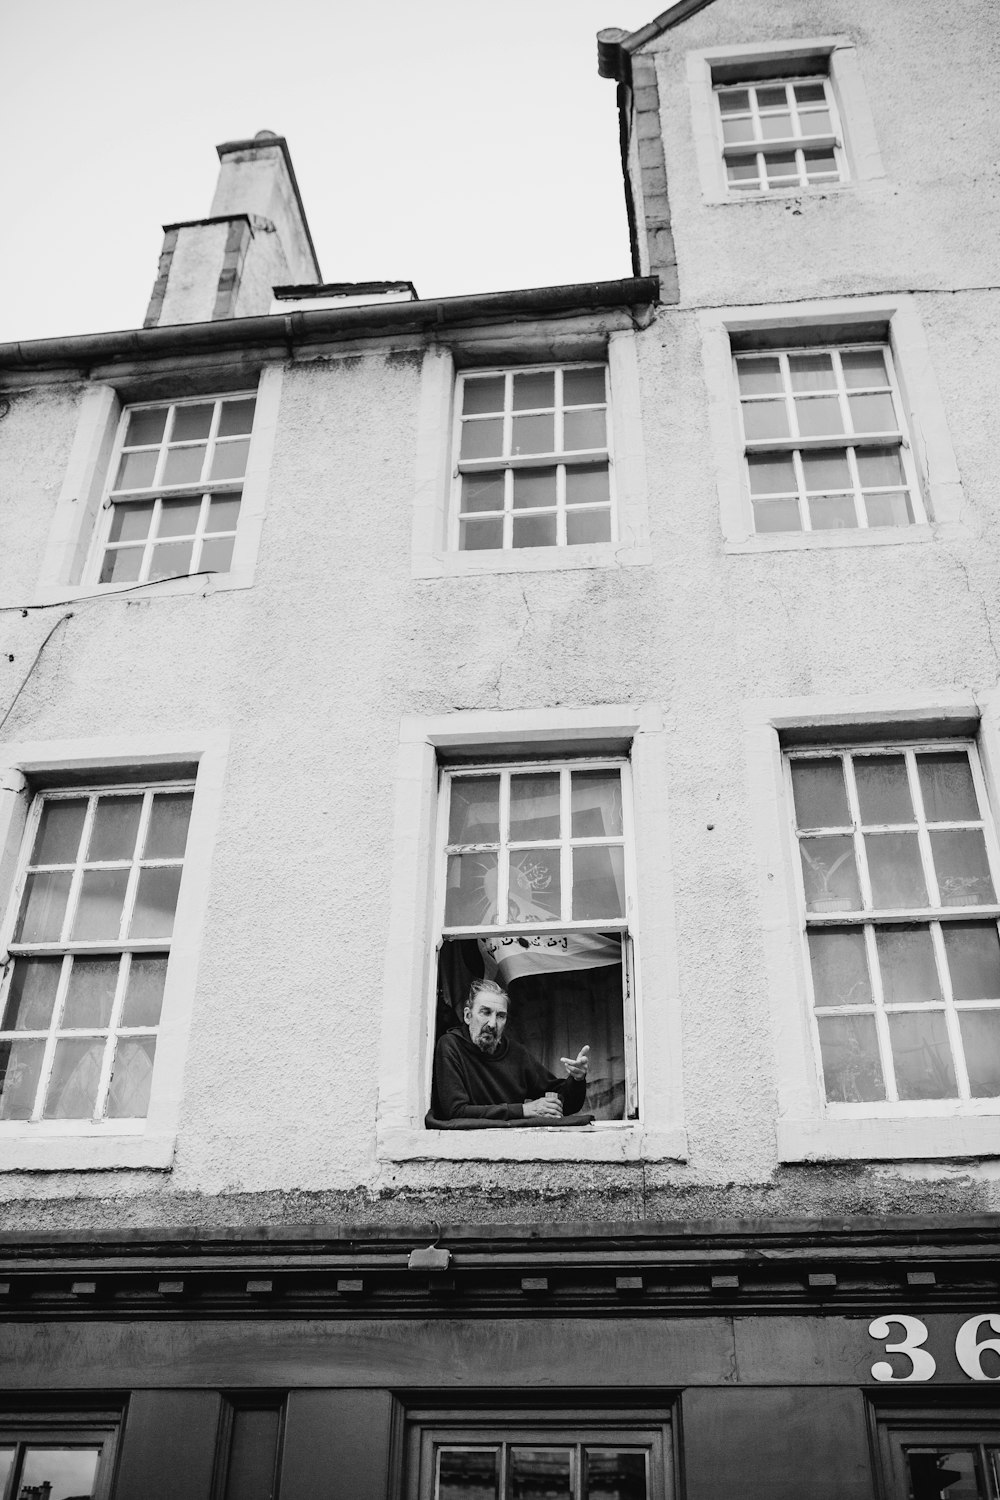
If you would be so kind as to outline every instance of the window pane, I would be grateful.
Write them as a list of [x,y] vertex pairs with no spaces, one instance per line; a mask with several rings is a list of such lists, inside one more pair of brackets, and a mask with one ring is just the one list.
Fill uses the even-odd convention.
[[780,362],[777,357],[765,357],[761,358],[737,358],[737,370],[740,393],[745,396],[754,396],[780,393],[782,389]]
[[762,534],[802,530],[797,500],[791,499],[771,501],[754,501],[754,510],[755,530]]
[[156,1041],[155,1037],[118,1038],[107,1101],[106,1114],[108,1118],[145,1118],[148,1108]]
[[503,421],[499,418],[485,418],[487,419],[466,422],[462,424],[461,457],[471,459],[497,456],[502,452],[503,434]]
[[960,1012],[960,1025],[972,1098],[992,1098],[1000,1096],[1000,1009]]
[[158,538],[192,535],[197,529],[201,508],[201,499],[192,500],[166,500],[162,505],[157,534]]
[[531,372],[513,375],[512,407],[515,411],[539,408],[552,408],[554,404],[554,372]]
[[184,857],[188,828],[193,801],[193,792],[171,794],[161,793],[154,796],[143,852],[143,859],[169,859]]
[[511,842],[534,840],[558,839],[560,835],[560,774],[556,772],[541,774],[513,774],[510,779],[510,806],[509,837]]
[[765,157],[765,166],[769,179],[780,181],[784,179],[793,179],[797,177],[797,165],[794,152],[782,152],[780,153],[768,153]]
[[846,351],[841,354],[841,361],[845,383],[848,388],[883,387],[887,384],[887,380],[883,350],[877,349]]
[[745,111],[749,110],[749,95],[746,89],[719,91],[718,96],[720,111],[724,114],[735,112]]
[[529,515],[521,515],[514,518],[512,532],[512,544],[514,548],[524,548],[538,546],[550,546],[556,544],[556,519],[554,515],[533,516]]
[[508,921],[515,922],[552,920],[561,916],[561,873],[560,850],[544,848],[512,852],[509,857]]
[[169,442],[176,442],[206,438],[210,430],[214,409],[214,402],[194,405],[182,405],[175,408],[173,423],[169,436]]
[[604,409],[589,409],[578,411],[567,411],[564,415],[564,450],[570,452],[594,448],[605,448],[607,443],[606,430],[606,417]]
[[504,410],[505,377],[501,375],[482,378],[467,378],[464,383],[463,402],[463,414],[475,414],[497,412]]
[[901,755],[882,755],[878,756],[855,756],[854,768],[862,825],[905,823],[912,824],[915,820],[909,788],[905,758]]
[[246,471],[249,449],[249,439],[240,439],[234,441],[217,444],[214,451],[209,478],[216,481],[242,477]]
[[572,1500],[572,1451],[565,1448],[541,1448],[511,1447],[510,1455],[511,1500]]
[[158,455],[158,450],[149,450],[123,454],[114,486],[114,490],[125,490],[147,488],[152,485],[155,474]]
[[888,486],[905,486],[906,482],[902,464],[899,446],[886,446],[867,449],[859,449],[856,456],[861,483],[864,488],[874,488]]
[[799,843],[807,908],[815,913],[853,911],[861,908],[861,895],[855,863],[853,840],[849,834],[801,839]]
[[198,572],[217,572],[221,573],[229,571],[231,563],[235,539],[230,537],[205,540],[203,544],[199,560]]
[[69,983],[59,1024],[62,1029],[91,1029],[108,1027],[120,968],[120,957],[86,957],[76,956],[72,963]]
[[224,437],[250,433],[252,426],[255,408],[255,397],[250,397],[236,400],[223,401],[217,436]]
[[752,118],[748,116],[742,117],[737,116],[729,118],[723,120],[723,136],[725,144],[731,144],[748,142],[754,140],[754,126]]
[[855,928],[812,929],[808,935],[815,1003],[817,1007],[839,1005],[864,1005],[872,1003],[872,996],[863,931]]
[[516,416],[512,423],[512,454],[529,454],[552,451],[554,446],[554,419],[552,415]]
[[[799,118],[801,131],[804,137],[813,136],[829,135],[832,130],[831,116],[828,110],[814,110],[816,111],[800,112]],[[817,155],[819,153],[808,153],[807,160]]]
[[859,433],[874,432],[887,432],[895,430],[897,425],[891,394],[872,394],[850,395],[848,399],[854,431]]
[[849,465],[843,449],[807,451],[802,454],[802,460],[806,490],[811,491],[847,490],[852,487]]
[[145,868],[140,872],[136,900],[130,927],[130,936],[134,938],[147,937],[168,937],[172,930],[175,910],[182,869],[178,866]]
[[1000,999],[1000,945],[996,922],[951,922],[941,924],[954,998],[958,1000]]
[[938,752],[918,755],[917,764],[926,817],[929,822],[978,821],[980,816],[975,788],[967,754],[962,752]]
[[853,528],[858,524],[854,502],[851,496],[829,496],[825,497],[813,497],[809,502],[809,510],[812,528],[816,530]]
[[799,104],[817,101],[825,101],[825,85],[821,82],[794,84],[794,95]]
[[494,924],[497,920],[497,855],[489,851],[448,856],[448,864],[445,921],[445,926],[475,926],[481,924]]
[[86,856],[88,862],[130,860],[134,852],[136,837],[143,798],[139,796],[103,796],[98,799]]
[[987,1500],[987,1492],[978,1474],[978,1466],[973,1450],[921,1450],[907,1451],[907,1466],[913,1500],[980,1500]]
[[803,152],[807,181],[812,182],[838,176],[836,158],[833,152],[828,150],[818,151],[807,150]]
[[125,1027],[154,1026],[159,1023],[167,964],[167,955],[137,955],[132,957],[120,1025]]
[[769,141],[784,140],[792,134],[790,115],[786,111],[770,115],[763,116],[760,121],[762,138]]
[[499,841],[499,796],[500,778],[496,775],[483,776],[456,777],[451,780],[451,790],[448,844],[491,844]]
[[36,1096],[44,1052],[45,1042],[38,1040],[0,1041],[0,1120],[24,1120],[30,1117]]
[[21,1492],[27,1495],[27,1500],[40,1500],[90,1500],[95,1488],[100,1447],[46,1448],[32,1446],[27,1448],[20,1478]]
[[590,510],[568,511],[566,519],[567,545],[576,545],[600,543],[610,541],[611,534],[610,511],[606,510]]
[[26,959],[19,958],[15,961],[2,1022],[2,1030],[45,1030],[50,1024],[63,962],[60,958]]
[[642,1452],[586,1448],[584,1454],[585,1476],[584,1500],[646,1500],[646,1455]]
[[843,422],[838,399],[831,397],[797,398],[795,404],[796,413],[800,435],[805,437],[834,435],[843,431]]
[[186,575],[190,568],[193,546],[191,541],[167,543],[155,546],[152,553],[152,559],[148,576],[152,580]]
[[938,976],[930,930],[926,927],[892,927],[879,928],[876,933],[876,940],[885,1004],[941,1001],[942,989]]
[[467,474],[462,476],[462,483],[460,507],[463,512],[502,512],[504,507],[504,476],[502,472],[497,473]]
[[118,939],[129,871],[125,869],[84,871],[77,908],[71,935],[76,940]]
[[72,864],[76,861],[87,807],[87,799],[57,800],[44,801],[31,858],[32,865]]
[[109,542],[145,540],[148,534],[150,521],[153,513],[153,501],[137,504],[119,504],[114,507],[109,537]]
[[572,916],[576,919],[621,917],[624,913],[624,852],[621,846],[575,848],[573,852],[573,907]]
[[750,481],[751,494],[756,495],[793,493],[797,490],[793,461],[790,456],[782,457],[763,455],[748,455],[747,459]]
[[948,1098],[957,1096],[957,1087],[944,1014],[939,1011],[922,1012],[893,1012],[888,1017],[889,1029],[899,1097],[904,1100]]
[[745,433],[748,441],[777,438],[787,438],[789,434],[787,413],[784,401],[761,400],[752,402],[744,402],[742,407]]
[[498,1500],[498,1453],[490,1451],[452,1448],[439,1451],[434,1500]]
[[865,508],[869,526],[905,526],[913,523],[913,514],[908,495],[904,493],[881,493],[876,495],[865,495]]
[[566,471],[566,505],[574,505],[588,503],[607,503],[609,499],[609,472],[606,462],[568,467]]
[[205,528],[207,533],[217,533],[235,530],[240,509],[241,497],[237,496],[214,496],[210,503],[209,513]]
[[206,451],[204,444],[191,447],[187,447],[168,450],[165,466],[162,473],[161,484],[170,485],[198,482],[201,478]]
[[990,875],[984,838],[980,829],[931,830],[930,837],[942,906],[956,906],[992,903],[996,900],[993,883]]
[[557,499],[556,490],[556,469],[539,469],[515,470],[513,476],[513,509],[518,509],[538,507],[555,507]]
[[134,447],[160,443],[163,436],[167,412],[165,407],[153,409],[132,411],[129,416],[128,425],[124,442],[124,447]]
[[784,84],[757,89],[757,102],[760,109],[779,107],[785,107],[787,100],[787,96]]
[[502,548],[503,528],[502,519],[498,518],[494,520],[480,521],[470,521],[462,520],[460,524],[460,550],[487,550]]
[[603,366],[563,371],[563,402],[565,406],[604,403],[606,399],[605,372]]
[[834,375],[832,358],[829,353],[789,354],[789,371],[792,390],[798,392],[827,391],[835,389],[836,383]]
[[826,1016],[818,1018],[818,1024],[827,1101],[851,1103],[884,1100],[885,1092],[882,1070],[879,1058],[874,1016]]
[[791,763],[791,770],[797,825],[800,829],[850,826],[852,821],[849,809],[841,761],[839,757],[811,759],[794,759]]
[[61,934],[71,879],[69,871],[31,874],[27,878],[22,906],[14,937],[17,942],[34,943],[58,941]]
[[883,834],[865,834],[865,845],[868,861],[873,903],[876,908],[889,909],[926,906],[928,899],[921,861],[917,834],[913,832],[895,832]]
[[103,560],[99,579],[100,583],[129,583],[138,581],[141,569],[143,553],[142,548],[125,548],[107,552]]
[[93,1117],[105,1044],[103,1038],[64,1039],[57,1040],[53,1065],[48,1082],[42,1116],[47,1119],[81,1119]]
[[571,834],[573,838],[592,837],[613,837],[622,835],[622,797],[620,772],[612,769],[573,772],[571,782]]

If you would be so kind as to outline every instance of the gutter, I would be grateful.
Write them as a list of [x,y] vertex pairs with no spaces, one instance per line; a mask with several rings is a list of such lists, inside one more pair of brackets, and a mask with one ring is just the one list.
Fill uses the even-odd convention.
[[653,276],[369,306],[315,310],[0,344],[0,369],[88,368],[96,364],[211,352],[237,351],[279,345],[289,348],[355,337],[456,328],[521,319],[640,306],[658,302],[659,279]]

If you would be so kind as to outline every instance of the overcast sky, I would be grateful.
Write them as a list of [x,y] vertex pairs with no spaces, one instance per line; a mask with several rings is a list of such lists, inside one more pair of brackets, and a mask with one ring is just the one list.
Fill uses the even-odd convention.
[[34,0],[0,0],[0,120],[4,142],[4,231],[0,238],[0,341],[141,326],[156,269],[163,224],[207,216],[217,172],[216,144],[271,129],[288,139],[323,275],[328,280],[411,279],[423,297],[613,278],[632,274],[619,159],[615,84],[596,75],[596,31],[610,25],[636,30],[661,10],[666,0],[364,0]]

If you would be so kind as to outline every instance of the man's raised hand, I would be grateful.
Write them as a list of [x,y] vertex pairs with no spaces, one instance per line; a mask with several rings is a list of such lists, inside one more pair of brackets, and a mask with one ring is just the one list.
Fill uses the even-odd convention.
[[560,1060],[566,1070],[568,1076],[576,1080],[586,1079],[589,1065],[589,1045],[583,1046],[575,1059],[563,1057]]

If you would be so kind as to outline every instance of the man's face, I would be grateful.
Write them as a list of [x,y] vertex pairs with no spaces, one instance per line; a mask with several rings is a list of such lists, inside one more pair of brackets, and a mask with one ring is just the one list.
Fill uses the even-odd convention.
[[489,1054],[495,1053],[506,1025],[508,1003],[505,996],[493,995],[480,992],[476,996],[472,1006],[465,1006],[464,1017],[473,1043],[483,1051]]

